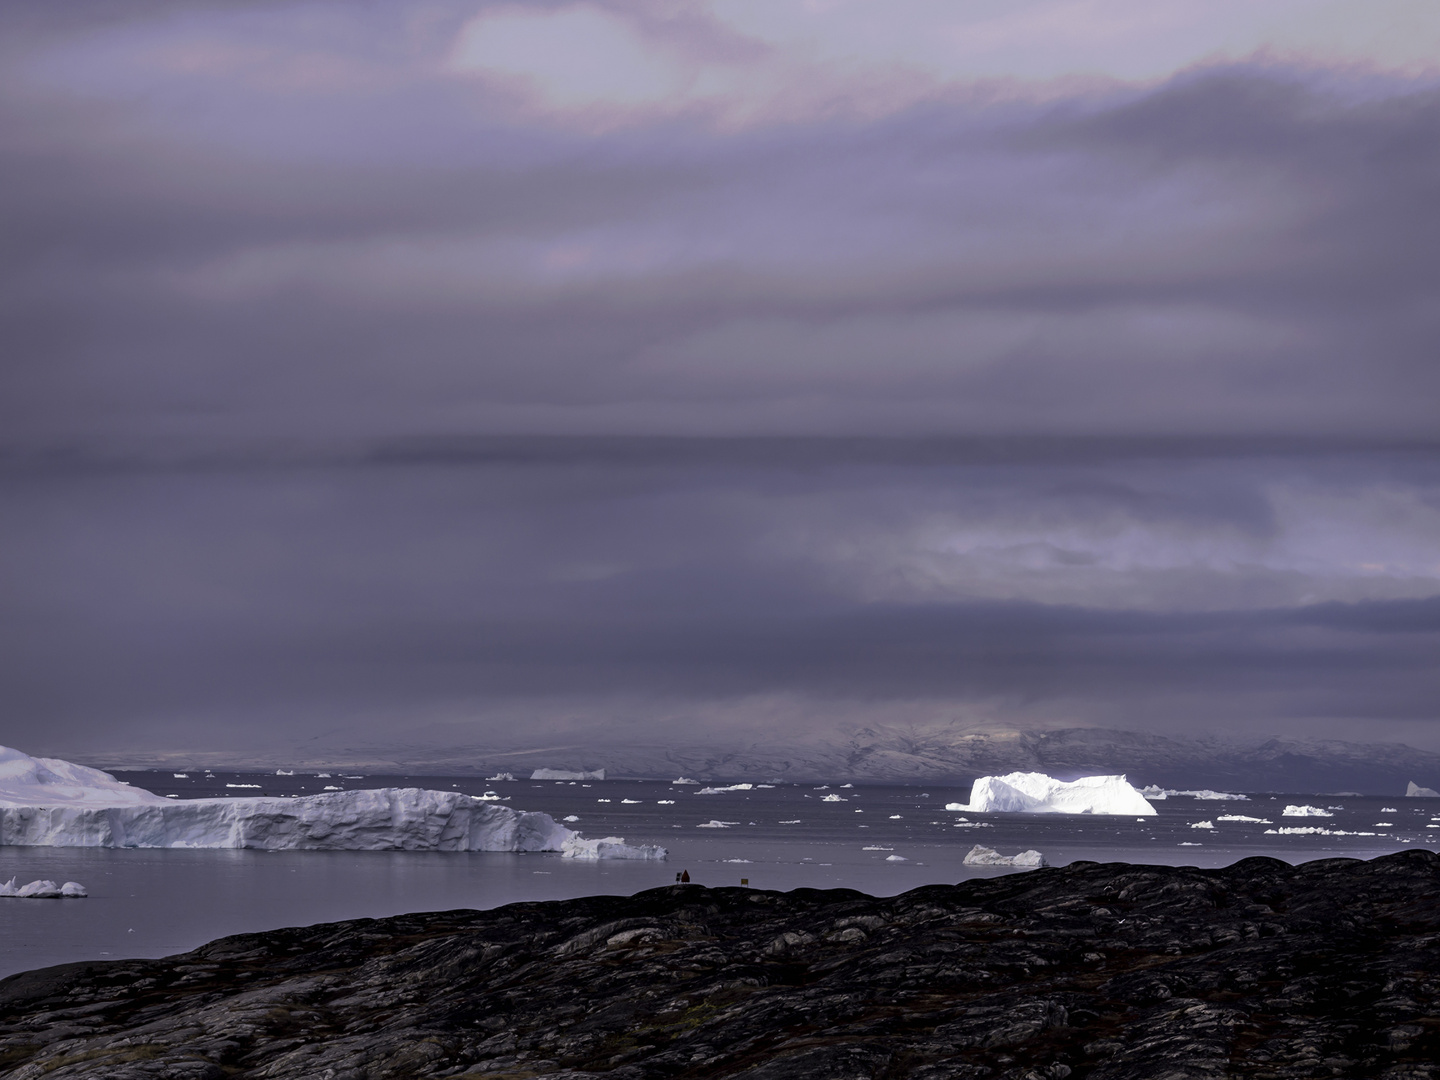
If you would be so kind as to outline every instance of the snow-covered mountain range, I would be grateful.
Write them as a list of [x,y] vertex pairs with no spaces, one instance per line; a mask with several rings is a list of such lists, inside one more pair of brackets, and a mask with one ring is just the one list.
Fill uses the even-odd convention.
[[177,767],[350,767],[367,772],[419,775],[489,774],[500,770],[527,774],[534,768],[605,769],[611,777],[692,777],[706,781],[772,779],[799,781],[968,784],[981,775],[1039,771],[1064,780],[1094,774],[1126,774],[1136,785],[1280,792],[1346,792],[1403,796],[1409,782],[1440,788],[1440,755],[1401,744],[1291,738],[1241,739],[1212,736],[1194,738],[1098,728],[1071,728],[1037,732],[984,730],[955,725],[868,727],[840,734],[763,742],[677,740],[670,744],[615,744],[527,750],[510,746],[339,745],[301,752],[283,750],[242,756],[185,752],[166,755],[112,754],[94,763],[115,768]]

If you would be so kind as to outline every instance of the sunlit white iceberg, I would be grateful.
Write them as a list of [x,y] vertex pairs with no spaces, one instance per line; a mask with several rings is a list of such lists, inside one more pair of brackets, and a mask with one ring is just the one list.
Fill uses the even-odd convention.
[[1017,772],[999,776],[987,776],[974,781],[969,804],[949,803],[946,810],[969,812],[1012,812],[1154,816],[1157,812],[1139,791],[1127,782],[1124,775],[1084,777],[1070,782],[1057,780],[1043,774]]
[[1298,805],[1293,804],[1285,806],[1281,816],[1290,817],[1334,817],[1333,813],[1325,809],[1308,805]]

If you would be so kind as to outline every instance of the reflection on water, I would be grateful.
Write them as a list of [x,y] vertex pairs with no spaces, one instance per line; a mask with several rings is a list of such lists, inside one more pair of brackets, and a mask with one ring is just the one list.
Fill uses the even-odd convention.
[[[82,881],[91,898],[71,901],[0,900],[0,975],[72,960],[157,956],[187,950],[219,936],[326,921],[601,894],[623,895],[669,883],[684,869],[696,883],[777,889],[846,887],[885,896],[921,885],[1008,872],[964,867],[963,856],[977,842],[1010,854],[1023,848],[1039,848],[1054,865],[1082,859],[1222,867],[1249,855],[1267,855],[1297,862],[1334,855],[1365,857],[1440,840],[1440,805],[1432,801],[1323,796],[1305,797],[1334,815],[1328,818],[1284,819],[1280,813],[1296,796],[1221,803],[1175,798],[1155,804],[1159,816],[1145,819],[1032,815],[965,815],[943,810],[946,801],[965,801],[969,790],[791,785],[699,795],[695,789],[655,782],[611,781],[581,784],[372,777],[339,780],[349,787],[400,785],[498,791],[517,807],[579,818],[573,826],[588,836],[617,835],[670,848],[669,862],[575,861],[551,855],[487,853],[168,851],[30,848],[0,848],[0,879]],[[221,775],[170,788],[191,797],[225,792],[225,782],[299,785],[306,779]],[[1286,825],[1329,828],[1331,835],[1268,833]],[[167,792],[153,777],[131,777],[139,784]],[[1261,822],[1223,821],[1234,815],[1267,819]]]

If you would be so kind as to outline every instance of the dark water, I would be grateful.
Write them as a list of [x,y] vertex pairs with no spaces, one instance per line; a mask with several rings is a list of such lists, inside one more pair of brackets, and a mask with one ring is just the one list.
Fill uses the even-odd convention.
[[[0,900],[0,975],[71,960],[168,955],[223,935],[334,920],[599,894],[623,895],[669,883],[684,869],[698,883],[775,889],[847,887],[882,896],[919,886],[1008,872],[964,867],[963,856],[978,842],[1007,854],[1033,847],[1058,866],[1079,859],[1216,867],[1255,854],[1299,862],[1338,855],[1366,858],[1411,846],[1440,844],[1440,804],[1436,801],[1325,796],[1253,796],[1246,802],[1201,802],[1181,796],[1155,803],[1157,818],[958,814],[944,809],[946,802],[966,802],[969,788],[831,787],[785,784],[700,796],[698,787],[639,781],[494,783],[437,777],[193,774],[182,778],[166,774],[121,774],[141,787],[185,797],[313,794],[327,787],[417,786],[499,794],[517,808],[545,811],[590,837],[613,835],[670,848],[668,862],[578,861],[551,855],[490,853],[294,852],[0,848],[0,878],[78,880],[90,890],[90,899],[69,901]],[[1292,801],[1332,809],[1330,818],[1286,818],[1280,812]],[[1266,834],[1281,827],[1321,827],[1333,835]],[[1269,819],[1270,824],[1217,821],[1227,813]]]

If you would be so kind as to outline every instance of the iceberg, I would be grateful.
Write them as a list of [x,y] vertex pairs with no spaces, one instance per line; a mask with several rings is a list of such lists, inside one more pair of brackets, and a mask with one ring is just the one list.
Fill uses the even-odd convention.
[[165,799],[150,792],[126,784],[107,773],[59,759],[33,757],[15,749],[0,746],[0,807],[17,806],[131,806],[168,805]]
[[697,795],[710,795],[736,791],[745,791],[752,790],[754,785],[747,783],[738,783],[733,785],[723,786],[704,787],[694,793]]
[[1162,801],[1172,796],[1183,796],[1202,801],[1248,801],[1248,796],[1241,794],[1221,792],[1210,789],[1197,789],[1189,790],[1161,788],[1157,785],[1149,785],[1139,790],[1147,800]]
[[1440,798],[1440,791],[1427,787],[1423,787],[1417,784],[1413,780],[1408,783],[1406,797],[1413,798]]
[[529,779],[538,780],[571,781],[604,780],[606,776],[606,769],[590,770],[567,770],[544,768],[537,768],[532,773]]
[[1327,810],[1309,805],[1296,805],[1292,804],[1285,807],[1281,816],[1294,817],[1333,817],[1333,813]]
[[121,783],[106,773],[54,759],[38,759],[0,747],[0,846],[47,846],[113,848],[241,848],[265,850],[364,850],[558,852],[569,858],[665,859],[665,848],[655,845],[629,845],[615,836],[589,841],[544,813],[517,810],[493,801],[452,791],[394,788],[336,791],[301,797],[229,797],[173,801]]
[[963,859],[963,865],[984,866],[1004,866],[1024,868],[1038,868],[1048,865],[1043,855],[1034,849],[1022,851],[1013,856],[1003,856],[993,849],[976,843]]
[[78,882],[68,881],[61,886],[50,880],[35,880],[23,886],[17,886],[17,879],[12,877],[10,881],[0,885],[0,897],[25,898],[84,898],[88,896],[86,888]]
[[487,782],[513,782],[517,779],[511,772],[500,772],[495,775],[485,778]]
[[1043,774],[1015,772],[1001,776],[983,776],[973,783],[969,804],[949,803],[946,810],[969,812],[1012,812],[1156,816],[1157,812],[1140,792],[1127,782],[1123,775],[1091,776],[1068,782],[1057,780]]

